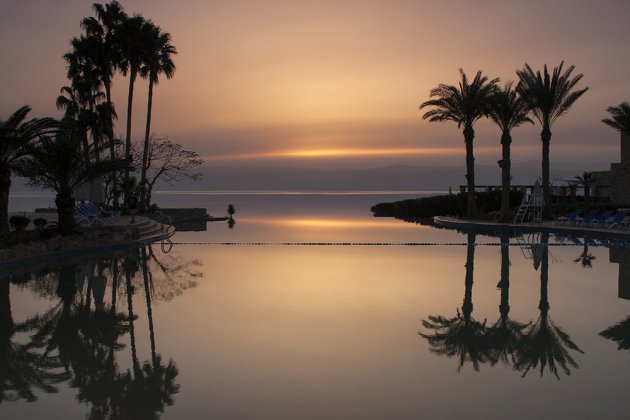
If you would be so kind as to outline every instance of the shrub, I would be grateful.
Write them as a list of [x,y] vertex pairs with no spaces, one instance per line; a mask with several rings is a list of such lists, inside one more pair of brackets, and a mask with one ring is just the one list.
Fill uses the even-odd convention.
[[39,230],[41,230],[47,225],[48,221],[44,218],[37,218],[33,220],[33,222],[34,226]]
[[21,215],[15,215],[9,218],[9,222],[12,228],[16,231],[21,231],[25,229],[30,223],[31,219],[25,216]]

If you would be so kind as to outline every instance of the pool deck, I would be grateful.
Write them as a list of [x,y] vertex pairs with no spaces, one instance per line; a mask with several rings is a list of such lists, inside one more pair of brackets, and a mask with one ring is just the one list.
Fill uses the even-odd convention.
[[[0,271],[26,265],[43,263],[64,258],[116,251],[129,248],[133,248],[154,242],[169,239],[175,232],[175,228],[169,225],[159,223],[147,217],[139,216],[135,216],[135,223],[131,223],[131,216],[123,215],[116,220],[109,223],[103,226],[123,226],[129,233],[133,233],[133,239],[128,239],[120,241],[107,241],[104,243],[94,244],[90,244],[86,246],[79,245],[75,247],[71,247],[57,251],[52,251],[40,252],[35,255],[28,255],[0,260]],[[32,221],[34,217],[42,217],[46,218],[50,221],[56,221],[56,214],[51,214],[47,218],[45,214],[35,213],[25,213]],[[84,224],[80,226],[88,226]],[[21,212],[18,214],[25,214]]]
[[613,229],[604,227],[578,226],[569,224],[559,225],[552,221],[545,221],[540,224],[535,224],[525,223],[521,224],[509,223],[496,223],[491,221],[473,220],[465,220],[454,217],[442,216],[436,216],[432,219],[436,225],[445,227],[466,229],[473,228],[481,230],[495,231],[506,230],[513,232],[545,232],[564,235],[575,236],[600,236],[630,239],[630,229],[617,228]]

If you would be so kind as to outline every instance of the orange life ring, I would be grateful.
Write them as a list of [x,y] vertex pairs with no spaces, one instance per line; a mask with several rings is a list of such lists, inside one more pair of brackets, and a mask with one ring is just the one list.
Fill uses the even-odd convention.
[[496,223],[498,223],[502,221],[503,219],[503,213],[500,211],[495,211],[492,217],[492,221]]

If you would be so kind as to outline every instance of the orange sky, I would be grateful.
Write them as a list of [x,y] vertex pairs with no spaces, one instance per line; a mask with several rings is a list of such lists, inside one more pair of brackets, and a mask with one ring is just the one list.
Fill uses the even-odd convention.
[[[472,75],[479,68],[490,76],[513,80],[515,70],[526,62],[538,69],[545,63],[556,65],[563,59],[585,75],[582,83],[591,89],[553,129],[552,162],[602,169],[618,155],[618,135],[600,123],[607,107],[630,99],[630,64],[627,51],[626,19],[630,11],[630,3],[623,1],[472,1],[310,1],[282,0],[260,1],[193,1],[177,2],[130,0],[121,2],[128,13],[139,12],[171,33],[177,50],[175,79],[161,81],[156,90],[153,131],[198,152],[214,165],[318,165],[319,160],[341,166],[380,166],[399,163],[422,165],[464,164],[463,137],[454,124],[438,125],[422,121],[418,106],[437,83],[457,83],[459,66]],[[79,33],[79,19],[92,13],[88,2],[79,0],[23,0],[4,5],[0,23],[0,52],[3,58],[0,109],[2,119],[22,104],[30,104],[37,115],[58,115],[53,104],[61,86],[67,83],[62,58],[71,37]],[[514,130],[515,163],[538,163],[540,143],[538,126]],[[483,121],[477,128],[477,163],[493,163],[499,158],[499,132],[493,125]],[[134,112],[134,138],[143,135],[146,82],[137,83]],[[115,80],[114,100],[119,114],[118,132],[124,132],[127,80],[119,76]]]

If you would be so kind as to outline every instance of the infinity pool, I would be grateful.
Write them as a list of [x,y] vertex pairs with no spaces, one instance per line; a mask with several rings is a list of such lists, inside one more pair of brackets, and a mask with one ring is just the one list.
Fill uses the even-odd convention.
[[207,207],[212,215],[222,214],[229,203],[236,205],[236,223],[231,230],[225,222],[208,223],[205,231],[178,232],[169,243],[86,259],[70,259],[0,274],[0,419],[97,418],[229,419],[414,418],[444,419],[625,418],[630,362],[630,248],[607,248],[598,238],[562,237],[538,234],[511,237],[474,231],[460,232],[370,216],[369,205],[401,197],[377,195],[230,195],[210,194],[203,196],[162,196],[166,207],[172,201]]

